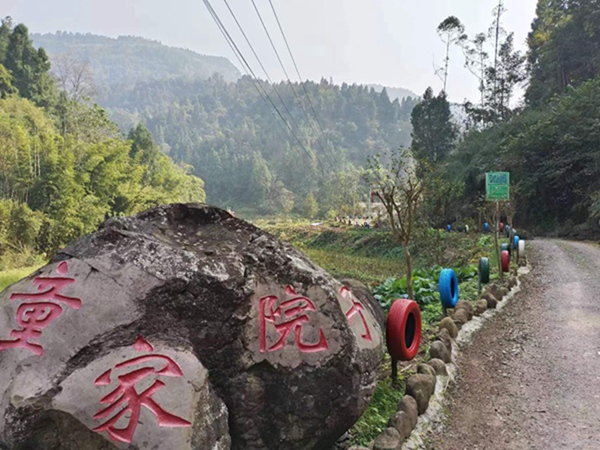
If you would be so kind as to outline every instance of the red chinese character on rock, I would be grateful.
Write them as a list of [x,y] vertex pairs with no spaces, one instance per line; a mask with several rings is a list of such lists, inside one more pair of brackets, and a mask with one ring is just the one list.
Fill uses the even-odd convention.
[[[101,425],[92,430],[96,432],[106,431],[112,439],[131,444],[139,420],[142,406],[147,407],[155,416],[160,427],[190,427],[191,423],[164,410],[152,397],[158,391],[165,386],[164,382],[157,379],[150,387],[138,394],[136,384],[150,376],[182,377],[183,373],[180,367],[174,360],[167,356],[158,354],[140,356],[117,364],[114,369],[110,369],[98,377],[94,383],[97,387],[111,384],[111,374],[113,370],[123,369],[131,366],[152,363],[159,363],[163,366],[159,371],[153,367],[142,367],[117,376],[118,386],[99,401],[103,404],[110,404],[105,408],[99,411],[92,417],[97,420],[105,419],[118,410],[118,412]],[[140,336],[133,345],[137,351],[153,352],[155,348]],[[116,428],[117,423],[121,418],[125,418],[127,425],[123,428]],[[129,417],[124,417],[129,413]]]
[[[318,352],[323,351],[328,349],[328,344],[322,329],[319,329],[319,342],[312,344],[307,344],[302,341],[302,331],[303,325],[310,321],[307,311],[316,311],[316,306],[309,298],[298,295],[291,286],[286,286],[286,295],[291,298],[281,303],[279,306],[275,307],[279,297],[273,295],[260,298],[259,304],[260,336],[260,349],[261,353],[268,352],[272,352],[283,348],[289,335],[293,332],[297,348],[303,353]],[[277,342],[271,346],[267,345],[267,323],[272,323],[279,336]]]
[[33,282],[37,287],[38,292],[30,293],[13,293],[10,297],[10,301],[22,299],[30,301],[19,305],[16,312],[16,323],[21,329],[12,330],[10,336],[15,340],[0,340],[0,351],[15,348],[25,348],[39,356],[43,355],[43,347],[34,341],[40,337],[42,330],[59,317],[63,311],[62,302],[76,310],[81,308],[81,299],[64,296],[60,293],[64,288],[74,283],[76,279],[64,277],[68,271],[68,263],[64,261],[58,265],[57,270],[59,277],[36,277]]
[[346,317],[351,324],[355,315],[359,315],[362,321],[365,333],[360,336],[366,340],[372,342],[372,338],[368,324],[363,314],[364,306],[358,301],[347,287],[343,287],[340,289],[340,293],[343,297],[352,301],[352,306],[346,313]]

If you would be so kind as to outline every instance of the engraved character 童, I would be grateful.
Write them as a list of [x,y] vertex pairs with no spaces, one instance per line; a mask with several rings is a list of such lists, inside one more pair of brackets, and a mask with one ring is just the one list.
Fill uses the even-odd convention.
[[59,317],[63,311],[62,302],[76,310],[81,308],[81,299],[66,296],[60,293],[64,288],[74,283],[76,279],[64,277],[68,271],[68,263],[64,261],[58,265],[57,270],[59,277],[36,277],[33,282],[37,287],[38,292],[30,293],[13,293],[10,297],[10,301],[21,300],[29,300],[18,306],[16,313],[16,323],[21,329],[12,330],[10,336],[15,340],[0,340],[0,351],[17,348],[24,348],[39,356],[43,355],[43,347],[35,341],[41,336],[42,330]]

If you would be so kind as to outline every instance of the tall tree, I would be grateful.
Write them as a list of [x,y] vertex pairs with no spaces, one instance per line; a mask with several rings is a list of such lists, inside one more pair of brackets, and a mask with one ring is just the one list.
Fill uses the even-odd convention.
[[2,63],[5,59],[11,33],[13,29],[13,23],[11,17],[7,17],[2,19],[0,25],[0,63]]
[[458,135],[456,127],[451,120],[451,116],[450,105],[443,90],[438,96],[433,96],[433,90],[429,87],[424,94],[422,102],[415,106],[412,113],[411,122],[413,127],[412,136],[413,140],[412,149],[416,157],[426,159],[429,163],[434,164],[442,160],[454,149]]
[[34,101],[37,105],[44,106],[48,106],[52,103],[53,85],[50,73],[50,62],[43,48],[36,50],[33,46],[29,36],[29,31],[25,25],[19,24],[14,29],[9,38],[9,41],[4,62],[5,67],[10,71],[13,77],[13,84],[21,96]]
[[534,105],[539,105],[554,95],[564,93],[569,85],[576,86],[600,74],[600,6],[596,0],[572,0],[568,1],[538,0],[536,17],[532,24],[532,30],[528,37],[528,61],[531,78],[526,95],[527,102]]
[[489,55],[485,48],[485,46],[487,39],[485,33],[478,33],[471,41],[467,38],[462,40],[461,44],[465,57],[465,66],[477,79],[479,83],[478,88],[480,92],[480,105],[484,105],[485,88],[486,84],[485,75],[486,68],[488,63]]
[[457,44],[465,39],[464,31],[464,27],[460,20],[454,16],[450,16],[440,23],[437,29],[437,32],[446,47],[446,54],[444,60],[444,66],[436,71],[436,72],[443,82],[443,92],[447,92],[447,83],[449,71],[450,53],[451,46]]

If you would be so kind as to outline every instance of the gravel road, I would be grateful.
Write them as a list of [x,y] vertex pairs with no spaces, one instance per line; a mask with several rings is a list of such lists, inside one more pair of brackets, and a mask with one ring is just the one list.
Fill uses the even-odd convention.
[[428,438],[428,450],[513,450],[531,449],[548,450],[600,450],[600,247],[592,244],[552,240],[528,241],[528,255],[533,265],[531,273],[522,277],[522,289],[506,308],[480,330],[468,347],[464,348],[459,358],[457,382],[451,390],[447,422],[443,430]]

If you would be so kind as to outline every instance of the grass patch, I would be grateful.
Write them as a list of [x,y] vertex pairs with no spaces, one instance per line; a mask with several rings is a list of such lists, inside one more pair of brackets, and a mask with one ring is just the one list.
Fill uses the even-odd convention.
[[17,269],[13,269],[5,271],[0,272],[0,291],[2,291],[7,287],[12,284],[28,276],[40,267],[42,267],[38,265],[34,266]]
[[350,431],[351,437],[351,445],[357,445],[368,446],[387,426],[389,419],[396,411],[399,403],[405,392],[405,381],[404,374],[400,373],[399,378],[400,382],[398,386],[392,385],[389,375],[391,372],[391,361],[387,353],[380,371],[380,379],[372,399],[368,407],[363,414]]
[[299,247],[311,260],[336,277],[351,277],[369,285],[374,285],[378,284],[383,280],[389,277],[397,277],[402,270],[402,267],[398,261],[382,259],[374,257],[351,255],[339,251],[328,249],[306,248]]

